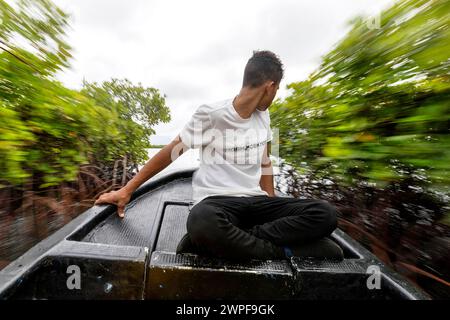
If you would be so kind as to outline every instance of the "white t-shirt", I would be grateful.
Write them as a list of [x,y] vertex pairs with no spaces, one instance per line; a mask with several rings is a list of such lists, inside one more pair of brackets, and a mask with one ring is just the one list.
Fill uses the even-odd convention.
[[194,205],[206,197],[217,195],[241,196],[268,195],[260,186],[262,156],[266,145],[272,138],[270,126],[270,119],[268,110],[264,111],[255,110],[249,118],[243,118],[238,114],[233,105],[233,98],[222,101],[201,105],[195,112],[188,123],[184,127],[180,133],[181,140],[187,147],[200,149],[200,168],[195,172],[192,180]]

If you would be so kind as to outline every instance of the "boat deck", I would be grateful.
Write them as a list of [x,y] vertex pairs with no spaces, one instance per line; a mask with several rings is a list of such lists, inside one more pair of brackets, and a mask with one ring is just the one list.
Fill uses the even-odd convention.
[[90,231],[81,241],[113,245],[130,246],[136,246],[161,249],[164,251],[175,252],[176,246],[178,242],[186,231],[185,225],[189,211],[189,207],[192,197],[191,178],[182,178],[168,183],[145,194],[134,200],[127,205],[125,219],[121,219],[116,215],[112,215],[107,218]]
[[[121,219],[116,215],[114,206],[95,206],[25,254],[0,272],[0,298],[7,299],[232,299],[424,299],[429,298],[404,279],[384,266],[379,260],[340,230],[335,231],[331,237],[344,249],[345,260],[341,262],[323,261],[295,258],[289,260],[265,261],[254,260],[243,264],[187,254],[177,255],[175,251],[177,244],[186,231],[186,222],[192,202],[191,171],[185,170],[154,179],[137,190],[126,210],[126,219]],[[81,289],[67,289],[68,266],[78,266],[81,274]],[[380,289],[369,289],[366,282],[371,275],[368,270],[372,265],[380,270]]]

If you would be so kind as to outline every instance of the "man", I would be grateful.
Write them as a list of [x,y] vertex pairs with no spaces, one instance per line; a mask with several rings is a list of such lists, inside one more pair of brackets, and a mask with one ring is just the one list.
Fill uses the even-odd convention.
[[294,256],[309,256],[323,258],[342,259],[342,249],[326,237],[332,233],[337,224],[335,208],[326,201],[313,199],[300,199],[275,196],[273,182],[272,167],[269,157],[271,133],[268,109],[275,97],[284,72],[282,64],[278,56],[269,51],[254,51],[245,68],[242,88],[236,97],[217,102],[201,105],[175,139],[150,159],[140,172],[121,189],[102,195],[94,204],[111,203],[117,205],[119,217],[124,217],[124,208],[136,188],[167,166],[188,148],[199,148],[201,157],[199,169],[194,173],[192,182],[194,203],[187,220],[187,233],[178,244],[177,253],[195,253],[236,260],[265,259],[284,259]]

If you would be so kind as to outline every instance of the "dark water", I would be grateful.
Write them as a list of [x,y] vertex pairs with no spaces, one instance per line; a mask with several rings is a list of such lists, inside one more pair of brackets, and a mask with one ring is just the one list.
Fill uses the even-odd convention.
[[334,182],[329,179],[316,178],[309,174],[298,174],[288,165],[282,164],[280,168],[280,174],[276,177],[277,185],[279,189],[296,197],[324,199],[335,205],[338,210],[339,222],[339,227],[345,231],[390,267],[408,278],[435,298],[444,299],[450,299],[450,225],[448,220],[450,213],[450,193],[440,189],[436,190],[419,187],[417,183],[399,185],[378,189],[372,186],[363,184],[356,187],[345,187]]
[[26,214],[22,213],[20,214],[0,214],[0,268],[5,267],[8,263],[21,255],[38,242],[47,237],[76,217],[76,215],[72,216],[64,216],[53,213],[37,215],[35,216],[31,213]]

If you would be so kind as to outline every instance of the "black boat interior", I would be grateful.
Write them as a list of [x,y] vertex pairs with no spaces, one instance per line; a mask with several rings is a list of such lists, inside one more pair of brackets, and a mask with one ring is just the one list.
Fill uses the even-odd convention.
[[[428,299],[426,295],[383,264],[377,258],[340,230],[334,231],[332,238],[344,251],[345,259],[341,262],[300,258],[287,260],[251,261],[247,263],[239,263],[187,254],[175,254],[175,248],[186,231],[186,222],[192,202],[192,169],[169,174],[157,179],[153,179],[136,191],[126,210],[126,219],[121,219],[116,215],[114,206],[95,206],[78,217],[0,272],[0,298],[5,299],[276,299]],[[80,273],[80,288],[69,288],[70,266],[78,266]],[[379,276],[379,285],[374,288],[367,283],[377,283],[373,275]]]

